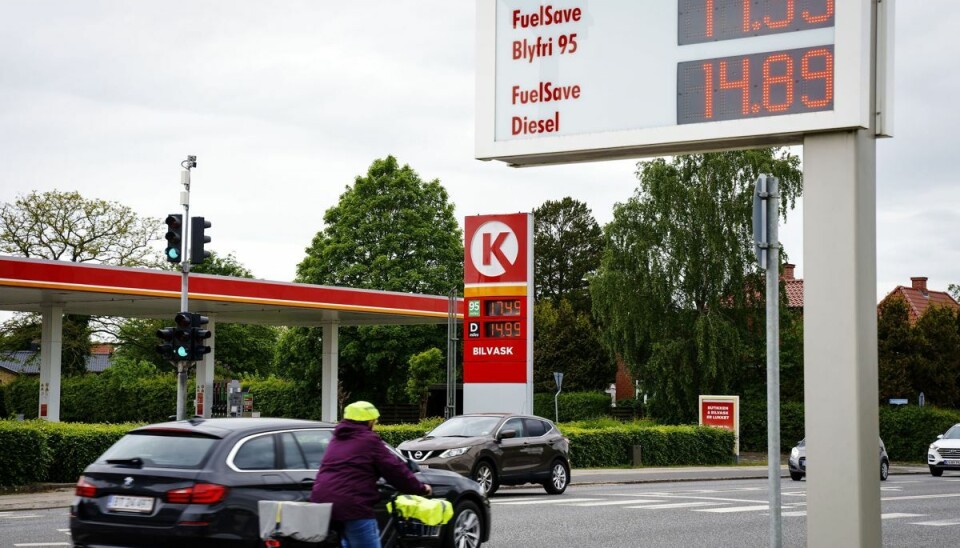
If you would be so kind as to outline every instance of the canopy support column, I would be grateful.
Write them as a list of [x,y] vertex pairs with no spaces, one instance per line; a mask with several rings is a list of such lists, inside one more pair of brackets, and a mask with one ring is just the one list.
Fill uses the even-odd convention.
[[39,418],[53,422],[60,422],[60,403],[62,360],[62,335],[63,305],[44,305],[42,309],[42,320],[40,362]]
[[321,398],[321,420],[329,422],[336,422],[338,418],[338,336],[339,322],[334,321],[322,324],[322,375]]

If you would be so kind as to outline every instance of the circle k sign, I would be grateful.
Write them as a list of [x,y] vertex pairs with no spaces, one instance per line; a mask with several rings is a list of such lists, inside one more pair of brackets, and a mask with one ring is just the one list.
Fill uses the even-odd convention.
[[527,282],[528,226],[529,214],[515,214],[475,217],[466,217],[466,238],[468,243],[466,251],[465,272],[465,284],[478,283],[487,281],[506,282]]

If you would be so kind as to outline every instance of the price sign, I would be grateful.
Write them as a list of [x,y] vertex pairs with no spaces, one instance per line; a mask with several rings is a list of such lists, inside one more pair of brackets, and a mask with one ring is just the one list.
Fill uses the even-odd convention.
[[[527,0],[478,0],[479,51],[476,156],[482,159],[499,159],[516,165],[556,163],[800,142],[806,133],[869,127],[877,113],[871,111],[873,38],[870,0],[684,0],[668,1],[558,0],[538,4]],[[878,51],[878,67],[886,66],[890,59]],[[890,107],[881,101],[879,111]]]

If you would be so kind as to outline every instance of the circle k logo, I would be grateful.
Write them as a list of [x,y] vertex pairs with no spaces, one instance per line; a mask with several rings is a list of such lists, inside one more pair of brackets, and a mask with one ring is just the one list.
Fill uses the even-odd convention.
[[470,255],[473,265],[479,273],[489,277],[495,277],[504,274],[509,266],[513,266],[517,259],[519,251],[519,244],[517,236],[509,226],[499,221],[490,221],[480,226],[474,234],[470,243]]

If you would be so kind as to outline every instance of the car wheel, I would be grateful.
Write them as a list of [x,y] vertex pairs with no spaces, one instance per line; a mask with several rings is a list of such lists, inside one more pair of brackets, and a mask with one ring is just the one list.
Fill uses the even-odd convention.
[[542,484],[548,494],[558,495],[563,493],[569,484],[570,476],[569,468],[566,463],[560,460],[555,460],[551,467],[550,479]]
[[882,460],[880,468],[880,477],[881,481],[886,481],[889,475],[889,462],[886,460]]
[[445,527],[442,543],[442,548],[476,548],[481,546],[482,520],[478,506],[473,501],[462,501],[455,507],[452,519]]
[[943,474],[943,470],[932,466],[931,465],[930,470],[932,476],[937,477],[941,477]]
[[481,461],[475,468],[472,478],[480,484],[481,489],[485,495],[490,496],[496,492],[499,487],[496,469],[487,461]]
[[803,473],[796,472],[790,471],[790,476],[793,481],[799,481],[803,479],[804,475]]

